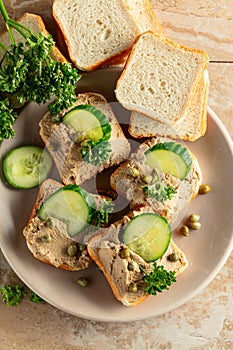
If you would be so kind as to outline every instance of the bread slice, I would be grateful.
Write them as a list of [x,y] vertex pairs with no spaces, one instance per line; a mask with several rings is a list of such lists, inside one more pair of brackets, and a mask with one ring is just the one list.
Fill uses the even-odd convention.
[[[168,174],[159,173],[160,179],[164,186],[169,186],[176,190],[176,192],[171,199],[167,199],[163,202],[157,200],[146,195],[141,187],[146,185],[142,180],[143,176],[147,175],[151,176],[156,182],[157,173],[150,167],[146,163],[145,152],[158,143],[175,141],[169,138],[155,137],[150,140],[143,142],[134,153],[131,154],[130,159],[121,164],[111,175],[110,180],[110,184],[113,190],[128,200],[130,204],[130,208],[133,209],[139,205],[149,205],[153,210],[166,218],[171,223],[175,221],[181,210],[187,206],[191,200],[195,198],[198,193],[200,185],[202,181],[202,173],[196,158],[192,153],[192,165],[190,170],[186,177],[182,181]],[[135,169],[139,170],[140,176],[134,178],[131,174],[131,169]]]
[[164,124],[141,114],[136,112],[132,112],[130,117],[130,121],[128,131],[133,137],[138,138],[152,137],[157,135],[170,137],[174,138],[178,138],[184,140],[195,141],[206,133],[207,125],[207,107],[209,84],[208,72],[206,69],[204,73],[200,78],[194,90],[192,101],[192,103],[186,111],[185,115],[182,119],[177,121],[173,123],[173,127],[169,124]]
[[[99,228],[89,225],[76,238],[71,238],[67,232],[65,223],[52,218],[52,225],[48,224],[48,222],[40,220],[38,216],[38,212],[41,205],[47,198],[63,186],[63,185],[56,181],[51,179],[47,179],[42,184],[40,188],[27,225],[23,231],[27,246],[35,258],[43,262],[65,270],[76,271],[85,269],[90,266],[91,261],[86,248],[87,241]],[[77,255],[69,256],[67,249],[72,243],[78,246],[81,244],[82,250],[78,249]],[[92,194],[97,209],[99,209],[105,197]],[[46,240],[45,237],[49,237],[49,240]]]
[[[29,13],[26,13],[18,19],[16,21],[25,26],[31,30],[36,34],[40,32],[44,33],[45,35],[49,35],[49,33],[46,28],[43,20],[41,16]],[[53,46],[51,50],[51,56],[53,60],[58,61],[63,63],[67,62],[66,58],[63,56],[59,49],[55,46]],[[10,47],[11,43],[9,35],[7,31],[4,31],[4,32],[0,34],[0,40],[6,47]],[[21,42],[25,42],[25,40],[21,34],[13,28],[12,29],[12,30],[16,43],[17,44]],[[2,57],[4,53],[3,49],[1,47],[0,49],[0,57]]]
[[88,0],[84,1],[78,0],[72,0],[68,1],[62,0],[53,0],[52,14],[57,25],[64,38],[69,54],[70,58],[79,70],[90,71],[107,64],[115,64],[122,61],[124,57],[128,55],[137,36],[148,30],[152,30],[162,36],[164,35],[163,30],[156,17],[149,0],[109,0],[106,4],[106,1]]
[[[121,220],[113,224],[108,228],[102,230],[95,236],[90,239],[88,243],[88,252],[93,261],[96,263],[104,274],[117,300],[119,300],[124,306],[134,306],[139,304],[145,300],[148,296],[145,292],[145,286],[142,280],[144,276],[139,267],[140,265],[148,273],[152,272],[153,264],[145,262],[143,258],[131,251],[130,252],[130,256],[126,259],[121,258],[120,253],[121,249],[127,247],[120,240],[120,235],[123,228],[132,218],[142,213],[148,212],[152,212],[151,208],[147,206],[143,206],[134,211],[131,212]],[[185,255],[177,245],[171,240],[170,244],[165,254],[160,259],[156,261],[157,265],[163,265],[167,271],[175,271],[176,276],[183,272],[187,268],[188,262]],[[129,292],[129,285],[132,283],[137,283],[138,288],[136,293]],[[176,262],[172,262],[167,259],[170,254],[177,253],[179,258]],[[129,267],[133,265],[134,269]]]
[[[77,102],[72,107],[82,104],[86,104],[94,106],[104,113],[110,123],[112,129],[110,141],[111,149],[110,158],[99,165],[94,165],[83,161],[80,150],[80,145],[75,142],[74,132],[72,128],[62,123],[52,122],[50,113],[47,113],[40,122],[40,135],[54,160],[61,178],[64,184],[77,184],[79,185],[95,176],[102,171],[127,159],[130,153],[130,145],[123,132],[110,106],[102,95],[95,93],[90,92],[86,93],[82,93],[77,96]],[[61,116],[67,111],[63,111],[60,115]]]
[[188,109],[193,101],[193,93],[205,70],[208,64],[208,57],[204,51],[192,49],[179,45],[168,39],[163,39],[151,31],[141,35],[136,41],[134,45],[125,67],[117,83],[115,92],[117,100],[127,109],[141,113],[155,120],[174,127],[174,123],[184,118]]

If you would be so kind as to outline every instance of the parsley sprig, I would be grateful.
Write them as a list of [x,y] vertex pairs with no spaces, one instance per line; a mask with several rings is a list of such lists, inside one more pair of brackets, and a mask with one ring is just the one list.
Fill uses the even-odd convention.
[[[4,19],[11,41],[11,45],[7,48],[4,44],[0,42],[0,46],[4,53],[0,61],[0,91],[1,95],[0,112],[0,121],[1,127],[0,141],[14,136],[13,125],[17,115],[12,112],[13,108],[12,97],[16,99],[20,104],[31,101],[40,104],[44,103],[55,97],[55,100],[48,105],[49,111],[54,115],[58,114],[60,111],[72,105],[76,100],[76,83],[81,77],[77,69],[73,68],[71,63],[65,63],[54,61],[51,56],[51,49],[55,45],[51,35],[45,36],[44,33],[35,34],[31,30],[20,23],[9,18],[2,0],[0,0],[0,11]],[[16,44],[11,28],[13,28],[22,35],[23,42]]]
[[142,186],[143,191],[148,197],[155,198],[157,201],[162,202],[163,202],[168,199],[171,200],[176,191],[175,189],[169,186],[165,186],[158,177],[158,181],[155,183],[150,185]]
[[175,282],[176,282],[175,272],[173,271],[168,271],[164,269],[164,266],[160,265],[159,266],[155,263],[154,262],[152,272],[149,274],[144,270],[142,266],[140,266],[141,271],[142,271],[145,276],[143,280],[146,284],[145,291],[146,294],[154,295],[155,296],[158,292],[162,292],[164,290],[168,290],[171,285]]
[[9,306],[15,306],[19,304],[24,296],[28,293],[25,292],[25,287],[23,286],[13,285],[15,286],[6,285],[1,288],[0,287],[0,291],[2,295],[2,300]]
[[0,95],[0,141],[5,138],[9,138],[13,137],[15,133],[12,127],[17,116],[17,115],[10,106],[10,103],[8,99],[1,94]]
[[109,222],[109,215],[111,214],[113,210],[113,205],[114,207],[112,200],[108,200],[104,198],[102,202],[101,207],[97,209],[93,209],[92,216],[92,224],[96,226],[96,227],[100,227]]
[[[17,306],[21,302],[24,297],[28,295],[28,293],[26,290],[24,284],[23,286],[15,285],[11,286],[7,284],[0,288],[0,292],[2,295],[2,301],[6,303],[9,306]],[[43,299],[36,294],[35,292],[31,291],[30,292],[30,301],[34,303],[39,303],[43,302]]]
[[85,162],[90,163],[96,166],[108,160],[112,151],[111,146],[108,140],[100,140],[97,142],[91,141],[93,140],[89,140],[84,143],[86,144],[82,144],[81,152],[82,158]]

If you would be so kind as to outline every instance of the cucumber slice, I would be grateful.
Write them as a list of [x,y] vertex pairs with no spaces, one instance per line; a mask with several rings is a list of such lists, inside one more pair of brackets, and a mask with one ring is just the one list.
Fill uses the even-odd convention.
[[95,107],[90,105],[78,105],[65,114],[63,118],[62,117],[62,122],[66,124],[71,126],[77,133],[81,134],[83,139],[91,140],[94,142],[98,142],[100,139],[107,140],[110,138],[111,132],[111,127],[107,118],[102,112]]
[[171,228],[167,220],[163,217],[157,214],[153,213],[145,213],[135,217],[135,218],[131,220],[124,230],[123,235],[123,240],[126,245],[134,252],[139,255],[147,262],[151,262],[156,260],[160,258],[166,251],[169,245],[172,233]]
[[172,175],[182,180],[184,179],[190,170],[192,163],[192,159],[188,150],[180,144],[173,142],[166,142],[157,144],[145,153],[147,159],[146,163],[150,166],[155,169],[159,169],[164,172]]
[[3,171],[5,176],[7,180],[12,186],[16,188],[29,189],[37,186],[48,177],[50,171],[52,166],[52,159],[50,155],[43,148],[36,146],[24,146],[15,148],[8,152],[3,161]]
[[[58,190],[44,201],[40,207],[38,212],[38,216],[41,220],[45,220],[49,217],[51,218],[55,218],[63,222],[67,225],[67,230],[68,234],[72,237],[74,236],[84,229],[85,226],[89,223],[90,219],[90,210],[91,210],[85,197],[85,191],[78,186],[74,185],[68,185]],[[89,200],[89,204],[92,205],[92,204]]]

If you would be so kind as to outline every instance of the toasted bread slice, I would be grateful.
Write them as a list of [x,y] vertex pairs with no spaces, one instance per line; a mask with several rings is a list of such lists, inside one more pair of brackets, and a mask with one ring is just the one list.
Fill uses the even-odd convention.
[[[44,33],[45,35],[49,35],[49,33],[46,28],[43,20],[41,16],[29,13],[25,13],[24,15],[20,17],[17,21],[18,22],[31,30],[36,34],[40,32]],[[61,63],[66,63],[67,61],[60,51],[56,46],[53,46],[51,50],[51,57],[56,61],[63,62]],[[9,35],[7,31],[4,31],[4,32],[0,34],[0,40],[6,47],[10,47],[11,43]],[[16,44],[20,42],[24,42],[25,40],[22,35],[13,28],[12,30],[15,40]],[[0,57],[2,57],[3,53],[4,53],[2,48],[0,48]]]
[[[120,233],[124,226],[133,218],[141,213],[152,212],[151,208],[147,206],[143,206],[131,212],[121,220],[113,224],[108,228],[102,230],[95,236],[90,239],[88,243],[88,252],[93,261],[97,264],[105,276],[117,300],[126,306],[134,306],[139,304],[145,300],[148,296],[145,292],[145,286],[141,283],[144,275],[139,267],[140,266],[148,273],[152,272],[153,263],[148,263],[144,261],[144,259],[130,250],[130,256],[126,259],[121,258],[120,253],[121,249],[127,247],[120,241],[119,237]],[[188,262],[185,255],[177,245],[171,240],[170,244],[165,254],[160,259],[156,261],[157,265],[163,265],[167,271],[175,271],[176,276],[183,272],[188,267]],[[176,253],[179,255],[179,259],[175,262],[171,262],[166,258],[172,253]],[[138,288],[136,293],[129,292],[129,286],[132,282],[137,283]],[[134,270],[128,267],[134,265]]]
[[[70,127],[62,123],[52,123],[50,113],[47,113],[42,119],[40,123],[40,134],[56,164],[59,173],[64,184],[81,184],[95,176],[103,170],[120,163],[129,157],[130,149],[130,145],[123,132],[110,106],[102,95],[90,92],[77,95],[77,101],[72,107],[82,104],[86,104],[94,106],[104,113],[110,123],[112,129],[110,141],[111,149],[110,158],[99,165],[94,165],[83,161],[80,151],[80,146],[72,136],[72,131]],[[66,112],[64,111],[61,116]]]
[[62,34],[68,50],[70,58],[79,70],[90,71],[104,65],[109,65],[116,64],[123,61],[124,57],[128,55],[137,36],[146,31],[152,30],[162,36],[164,35],[163,30],[156,17],[151,4],[148,0],[109,0],[108,2],[93,0],[87,0],[84,2],[80,0],[72,0],[68,1],[60,0],[53,0],[52,13],[59,30]]
[[[172,187],[176,192],[171,199],[167,199],[162,202],[156,199],[146,195],[142,188],[146,184],[142,182],[143,176],[150,176],[153,178],[157,176],[152,168],[146,165],[146,161],[145,152],[158,143],[175,141],[169,138],[156,137],[142,143],[134,153],[132,153],[130,159],[121,164],[111,175],[110,180],[110,184],[113,190],[128,200],[130,204],[130,208],[133,209],[139,205],[149,205],[153,210],[166,218],[170,222],[174,222],[181,210],[187,206],[191,200],[195,198],[198,193],[202,178],[202,173],[196,158],[192,153],[192,165],[190,171],[182,181],[168,174],[159,173],[161,182],[166,186]],[[131,174],[131,170],[136,168],[140,172],[140,176],[134,178]]]
[[[87,241],[99,228],[89,225],[75,238],[71,238],[67,232],[66,225],[62,222],[52,218],[52,225],[46,221],[41,220],[38,216],[38,212],[42,203],[51,195],[64,186],[56,181],[51,179],[47,179],[42,184],[39,190],[38,195],[32,210],[30,217],[26,226],[23,231],[27,246],[35,258],[43,262],[65,270],[76,271],[85,269],[90,266],[91,261],[86,248]],[[78,243],[81,244],[82,249],[77,251],[77,253],[73,256],[69,256],[68,252],[68,248],[72,243],[79,247]],[[95,203],[96,209],[99,209],[105,197],[97,195],[93,195],[89,194],[93,197]]]
[[201,77],[197,84],[193,94],[193,101],[187,110],[186,115],[180,120],[176,122],[172,126],[169,124],[164,124],[141,114],[136,112],[132,112],[130,117],[130,121],[128,131],[133,137],[138,138],[152,137],[156,135],[182,139],[183,140],[195,141],[201,137],[206,133],[207,125],[207,105],[209,85],[208,73],[206,69],[204,73]]
[[179,45],[167,38],[163,39],[151,31],[141,35],[136,41],[121,75],[117,82],[115,93],[118,101],[127,109],[143,114],[157,121],[173,127],[176,122],[184,118],[188,109],[193,101],[193,94],[197,84],[208,65],[208,55],[203,51],[193,49]]

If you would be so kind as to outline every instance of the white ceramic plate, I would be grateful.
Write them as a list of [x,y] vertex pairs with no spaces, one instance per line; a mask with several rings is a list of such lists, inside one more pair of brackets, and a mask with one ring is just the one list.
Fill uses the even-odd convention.
[[[187,255],[190,266],[182,275],[178,276],[177,281],[169,290],[155,297],[150,297],[139,306],[127,308],[115,299],[103,275],[93,267],[83,272],[67,272],[39,262],[32,256],[26,246],[22,231],[28,220],[38,189],[28,190],[17,190],[7,187],[2,176],[0,186],[0,246],[6,258],[13,269],[26,285],[38,294],[50,304],[71,314],[84,318],[102,321],[129,321],[147,318],[161,314],[179,306],[193,297],[205,287],[217,274],[230,254],[233,244],[233,220],[232,209],[233,187],[233,161],[232,142],[226,130],[214,112],[209,107],[208,112],[208,130],[205,136],[193,143],[189,142],[186,144],[197,157],[203,172],[203,180],[212,186],[212,190],[209,194],[197,197],[187,210],[187,214],[192,213],[201,213],[202,228],[198,231],[194,231],[188,238],[175,233],[174,239]],[[46,106],[38,106],[34,104],[30,104],[25,107],[16,123],[16,135],[13,139],[5,141],[0,145],[1,159],[7,151],[16,146],[27,144],[42,144],[38,135],[38,122],[46,110]],[[101,93],[110,101],[114,101],[114,86],[120,70],[106,69],[85,74],[79,84],[79,91],[93,91]],[[119,120],[127,124],[128,113],[115,103],[112,107],[117,111]],[[84,276],[92,280],[88,288],[82,288],[75,283],[79,276]]]

